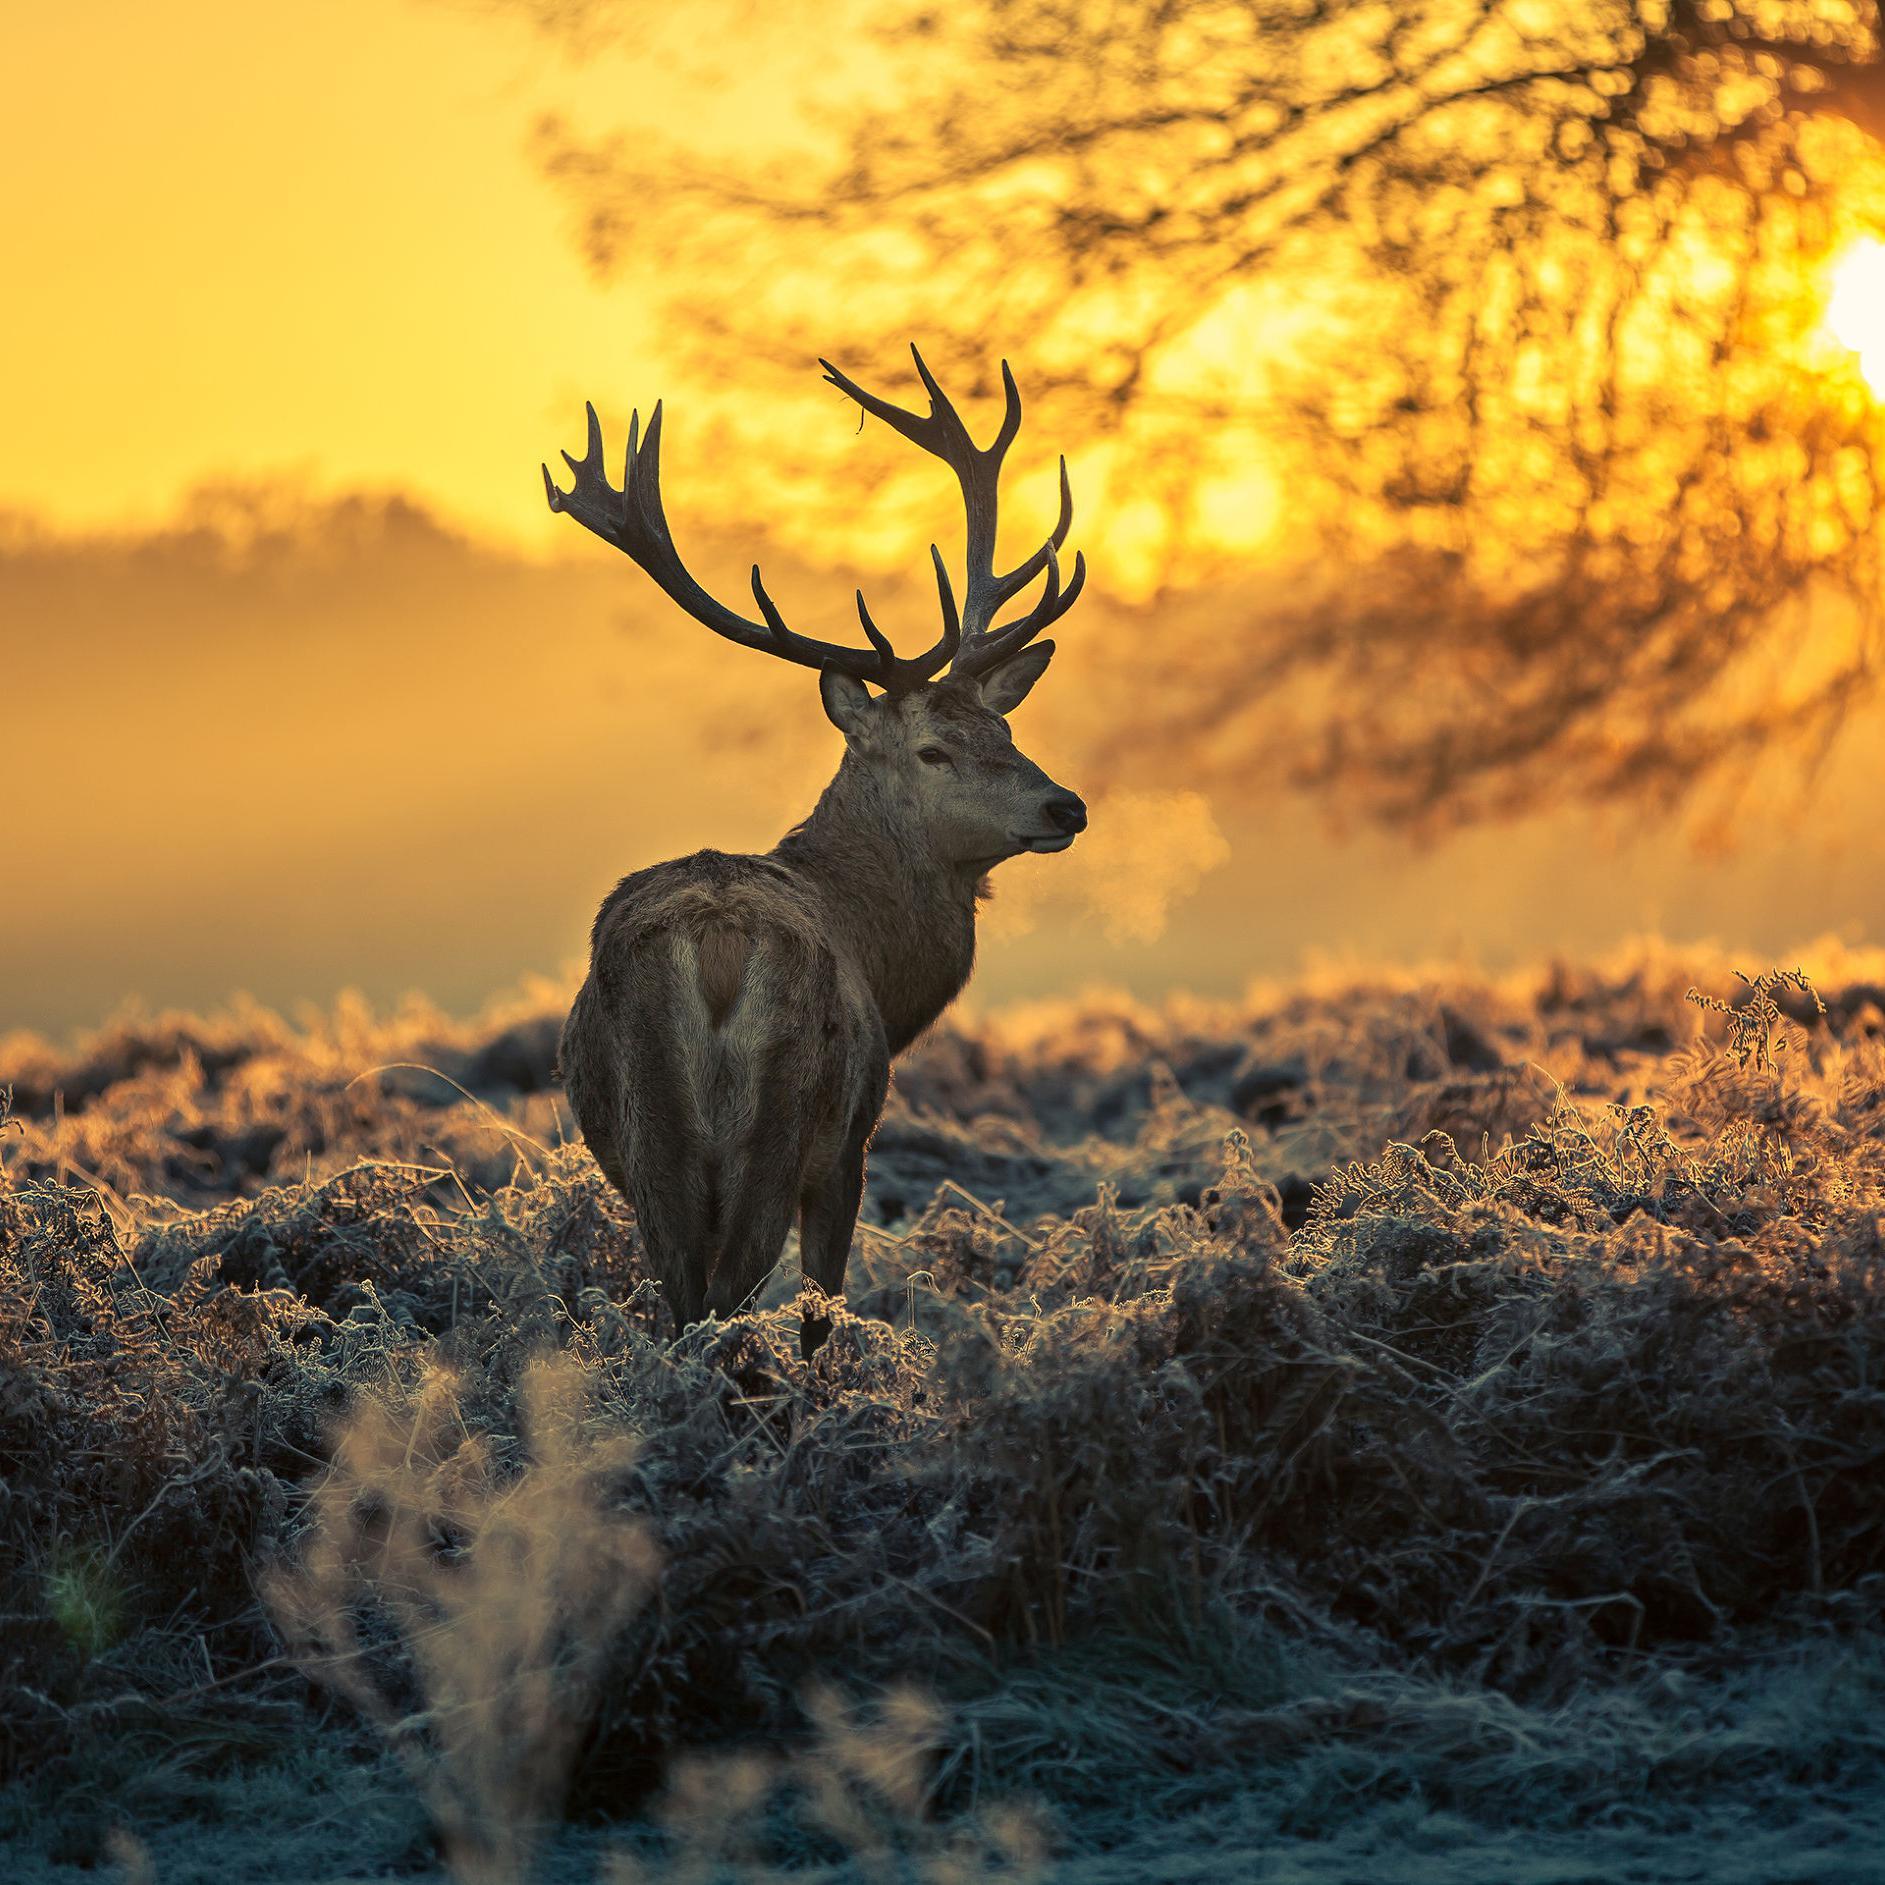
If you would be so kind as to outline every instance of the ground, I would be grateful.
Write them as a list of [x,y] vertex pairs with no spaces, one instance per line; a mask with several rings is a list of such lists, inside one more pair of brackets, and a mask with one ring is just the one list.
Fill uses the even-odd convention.
[[1511,977],[1345,973],[1155,1010],[1098,997],[944,1027],[906,1061],[873,1154],[870,1197],[832,1339],[807,1366],[793,1253],[750,1313],[675,1335],[624,1205],[571,1136],[553,1073],[556,990],[460,1024],[428,1011],[123,1019],[73,1047],[0,1041],[12,1115],[0,1139],[0,1854],[9,1878],[330,1879],[450,1870],[462,1879],[864,1877],[1362,1881],[1873,1880],[1885,1864],[1885,958],[1819,950],[1808,977],[1737,978],[1732,958],[1650,949]]

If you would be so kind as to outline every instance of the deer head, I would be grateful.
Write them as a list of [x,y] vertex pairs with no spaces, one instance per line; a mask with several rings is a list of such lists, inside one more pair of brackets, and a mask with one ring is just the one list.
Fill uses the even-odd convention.
[[[713,598],[683,566],[665,516],[658,480],[663,407],[657,402],[644,436],[632,414],[621,490],[607,481],[600,422],[591,404],[584,458],[563,454],[575,477],[568,493],[542,468],[549,503],[631,557],[688,614],[730,642],[819,670],[824,711],[846,738],[847,763],[872,782],[882,805],[946,861],[978,870],[1023,851],[1063,851],[1087,822],[1085,806],[1016,749],[1005,721],[1045,670],[1056,644],[1036,638],[1076,602],[1086,577],[1080,553],[1063,589],[1057,555],[1071,525],[1072,503],[1064,456],[1060,462],[1060,508],[1055,528],[1034,552],[1005,574],[994,568],[1000,466],[1020,426],[1021,403],[1009,365],[1001,364],[1006,410],[994,441],[980,449],[913,345],[914,364],[931,401],[928,414],[913,413],[866,391],[825,360],[825,377],[869,413],[948,465],[959,482],[967,515],[965,585],[960,610],[942,553],[931,545],[942,616],[941,634],[923,655],[899,658],[857,590],[856,605],[867,648],[815,640],[789,629],[753,565],[750,584],[761,620],[751,620]],[[1030,610],[998,626],[996,615],[1039,577],[1044,589]]]

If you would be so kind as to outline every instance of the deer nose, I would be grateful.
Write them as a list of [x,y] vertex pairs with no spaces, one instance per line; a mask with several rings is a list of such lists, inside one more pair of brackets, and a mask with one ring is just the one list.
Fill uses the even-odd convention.
[[1049,823],[1058,830],[1069,834],[1081,832],[1088,822],[1087,809],[1083,800],[1070,792],[1062,792],[1046,801],[1043,811]]

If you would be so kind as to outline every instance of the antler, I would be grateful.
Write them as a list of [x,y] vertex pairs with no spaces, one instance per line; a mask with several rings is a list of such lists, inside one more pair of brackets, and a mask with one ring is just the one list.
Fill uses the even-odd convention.
[[[855,596],[868,650],[816,640],[789,630],[753,564],[750,584],[763,621],[753,622],[719,602],[698,583],[680,560],[664,513],[658,481],[662,407],[658,402],[643,436],[637,412],[631,416],[623,486],[618,492],[606,479],[600,421],[592,405],[586,405],[588,440],[582,460],[562,453],[575,478],[568,493],[558,488],[546,464],[542,470],[549,503],[631,557],[688,614],[727,640],[817,669],[834,669],[893,691],[907,691],[949,668],[952,673],[979,676],[1000,664],[1070,608],[1084,584],[1085,562],[1077,553],[1071,582],[1061,590],[1056,554],[1071,524],[1071,498],[1064,457],[1060,466],[1061,504],[1058,524],[1045,544],[1016,569],[998,577],[993,568],[998,468],[1020,424],[1020,399],[1010,370],[1002,364],[1007,409],[997,439],[986,449],[975,448],[962,422],[912,346],[919,375],[931,396],[931,413],[922,418],[867,393],[824,360],[825,375],[865,409],[950,465],[962,487],[967,515],[967,587],[960,617],[940,549],[931,545],[943,616],[942,634],[922,656],[901,658],[870,615],[861,590]],[[1045,568],[1048,583],[1038,604],[1025,616],[994,631],[993,615]]]
[[[1001,575],[993,567],[998,509],[998,482],[1002,462],[1021,425],[1021,401],[1007,360],[1001,362],[1006,411],[995,439],[987,448],[976,448],[959,415],[912,344],[912,357],[932,406],[927,416],[912,413],[866,391],[826,360],[819,360],[827,379],[873,415],[949,466],[961,486],[967,518],[966,585],[960,623],[941,552],[931,544],[944,617],[951,673],[979,677],[1002,663],[1070,609],[1085,584],[1085,558],[1077,551],[1071,580],[1062,590],[1057,557],[1072,522],[1072,501],[1064,454],[1059,462],[1060,506],[1056,525],[1047,540],[1021,564]],[[994,615],[1045,570],[1046,584],[1041,598],[1027,614],[996,629]]]

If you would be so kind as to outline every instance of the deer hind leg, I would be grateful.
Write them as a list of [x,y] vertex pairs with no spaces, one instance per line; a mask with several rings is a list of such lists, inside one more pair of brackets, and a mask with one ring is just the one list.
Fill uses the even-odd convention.
[[771,1145],[767,1134],[757,1133],[730,1147],[704,1145],[690,1132],[679,1128],[640,1134],[634,1164],[636,1210],[653,1263],[681,1330],[711,1314],[725,1320],[744,1308],[778,1260],[789,1229],[796,1198],[796,1162]]
[[789,1038],[772,1042],[752,1056],[726,1062],[727,1085],[716,1094],[715,1112],[720,1132],[714,1162],[715,1249],[706,1284],[706,1308],[721,1317],[737,1313],[756,1294],[779,1260],[795,1211],[804,1156],[801,1137],[807,1105],[808,1068],[801,1043]]
[[722,1319],[736,1314],[748,1304],[776,1265],[790,1228],[795,1200],[792,1172],[787,1169],[761,1175],[749,1173],[745,1182],[723,1199],[721,1240],[706,1286],[706,1309]]
[[706,1312],[708,1254],[713,1236],[714,1196],[705,1152],[685,1122],[671,1107],[651,1105],[625,1123],[622,1140],[632,1148],[627,1165],[627,1189],[652,1268],[674,1315],[677,1332],[700,1320]]
[[[867,1145],[881,1112],[888,1085],[888,1063],[874,1061],[834,1159],[802,1189],[800,1199],[801,1268],[807,1279],[830,1296],[841,1295],[865,1183]],[[829,1317],[806,1316],[801,1333],[802,1352],[807,1362],[831,1333]]]
[[[806,1278],[830,1296],[840,1296],[864,1187],[866,1129],[849,1134],[845,1144],[825,1175],[803,1193],[800,1199],[801,1267]],[[806,1315],[801,1330],[802,1353],[808,1361],[829,1335],[832,1323],[827,1315]]]
[[700,1320],[707,1311],[708,1282],[718,1239],[715,1146],[696,1099],[695,1046],[685,1026],[687,984],[668,946],[639,950],[617,984],[613,1048],[620,1068],[620,1116],[610,1149],[621,1166],[651,1267],[671,1308],[678,1332]]

